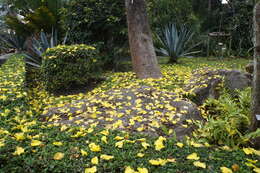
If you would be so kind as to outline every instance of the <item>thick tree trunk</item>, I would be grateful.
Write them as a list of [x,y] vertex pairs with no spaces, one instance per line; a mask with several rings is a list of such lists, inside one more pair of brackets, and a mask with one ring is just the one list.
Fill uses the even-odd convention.
[[132,60],[133,68],[138,77],[142,79],[147,78],[159,78],[162,76],[158,64],[153,44],[150,27],[149,26],[148,19],[146,11],[146,7],[145,0],[125,0],[126,10],[127,14],[128,30],[129,41]]
[[[260,121],[258,120],[257,120],[256,116],[260,115],[260,3],[257,3],[254,10],[254,44],[255,48],[254,53],[254,73],[253,84],[252,103],[252,115],[251,130],[254,131],[258,129],[256,128],[260,128]],[[257,146],[260,147],[260,138],[259,138],[255,140]]]

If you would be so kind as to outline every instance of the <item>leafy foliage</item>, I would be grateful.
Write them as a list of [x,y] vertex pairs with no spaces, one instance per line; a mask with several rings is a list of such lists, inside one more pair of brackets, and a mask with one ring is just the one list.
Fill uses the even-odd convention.
[[187,25],[193,26],[192,30],[197,31],[199,31],[200,27],[200,23],[199,19],[193,9],[193,0],[184,0],[186,1],[180,0],[149,0],[147,1],[148,11],[149,17],[152,28],[156,31],[171,22],[174,21],[174,23],[183,23]]
[[67,89],[71,87],[71,85],[75,84],[77,85],[84,84],[90,80],[90,79],[94,79],[98,77],[100,73],[100,63],[98,55],[98,51],[93,47],[82,44],[80,45],[72,45],[70,46],[60,45],[56,47],[48,49],[44,55],[43,62],[41,68],[44,80],[44,84],[48,90],[55,91],[63,88]]
[[107,68],[113,68],[121,57],[127,54],[125,48],[128,44],[127,37],[127,29],[126,18],[124,8],[124,1],[120,0],[116,0],[112,2],[109,0],[99,0],[95,1],[91,0],[90,1],[82,0],[71,0],[68,5],[63,11],[64,17],[65,28],[69,28],[70,33],[68,37],[68,43],[73,44],[95,44],[100,50],[103,55],[103,62]]
[[204,105],[204,107],[207,112],[205,116],[207,116],[208,120],[206,124],[200,126],[197,134],[199,138],[206,139],[209,143],[222,144],[228,145],[233,147],[238,145],[242,145],[248,143],[251,138],[255,137],[260,136],[259,132],[250,134],[248,128],[250,124],[250,103],[251,89],[249,88],[243,91],[239,91],[238,98],[235,98],[230,95],[231,94],[225,93],[217,100],[213,99],[209,99]]
[[200,51],[195,51],[191,52],[192,49],[198,45],[198,44],[193,45],[189,45],[191,42],[194,35],[194,33],[189,30],[185,25],[181,25],[179,29],[175,24],[170,24],[166,26],[162,32],[162,34],[157,34],[157,39],[159,43],[159,47],[157,49],[158,52],[166,56],[170,57],[170,63],[176,63],[179,57],[181,57],[197,53]]

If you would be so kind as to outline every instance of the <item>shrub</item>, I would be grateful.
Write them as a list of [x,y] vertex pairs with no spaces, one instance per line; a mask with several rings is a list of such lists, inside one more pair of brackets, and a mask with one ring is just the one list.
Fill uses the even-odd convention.
[[47,50],[43,57],[43,62],[41,67],[45,88],[50,91],[55,91],[61,89],[69,89],[72,85],[76,84],[77,85],[86,84],[90,79],[94,79],[98,77],[100,73],[100,62],[97,58],[97,50],[93,47],[82,44],[80,45],[69,45],[71,46],[60,45],[56,47],[47,49]]
[[247,88],[246,90],[242,91],[238,91],[238,97],[232,97],[232,95],[226,92],[217,100],[213,99],[209,99],[203,106],[206,111],[206,115],[208,120],[205,124],[201,124],[197,134],[199,138],[211,143],[218,144],[223,144],[234,147],[235,146],[244,145],[248,143],[252,139],[260,135],[259,131],[254,132],[250,133],[248,128],[250,124],[250,105],[251,89]]

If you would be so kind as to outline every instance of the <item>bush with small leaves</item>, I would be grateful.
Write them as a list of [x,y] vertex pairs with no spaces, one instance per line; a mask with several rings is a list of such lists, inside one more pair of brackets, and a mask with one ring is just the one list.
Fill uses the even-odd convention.
[[98,52],[95,47],[90,46],[82,44],[78,45],[72,45],[68,46],[64,45],[60,45],[56,47],[47,49],[47,50],[43,57],[43,62],[41,66],[41,70],[43,77],[43,82],[45,86],[48,91],[56,91],[62,89],[68,89],[74,85],[79,85],[86,84],[91,79],[97,79],[101,72],[101,64],[98,57]]

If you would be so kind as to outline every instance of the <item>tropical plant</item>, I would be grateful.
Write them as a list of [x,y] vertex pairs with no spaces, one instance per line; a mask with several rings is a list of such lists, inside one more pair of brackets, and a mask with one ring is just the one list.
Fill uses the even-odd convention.
[[19,51],[24,51],[26,48],[25,41],[26,43],[26,38],[22,36],[18,35],[13,32],[8,32],[10,33],[5,32],[1,32],[3,33],[0,33],[0,41],[2,44],[1,43],[0,49],[6,49],[11,48],[15,49]]
[[[52,48],[58,45],[59,43],[58,39],[58,35],[57,30],[53,29],[52,28],[52,33],[49,37],[44,31],[40,32],[40,35],[38,39],[35,37],[32,38],[32,42],[31,47],[29,47],[27,52],[25,53],[24,54],[26,61],[26,63],[34,67],[35,67],[39,68],[41,65],[43,53],[44,54],[48,48]],[[65,44],[67,39],[67,33],[66,35],[61,43],[61,44]]]
[[239,96],[234,97],[225,90],[218,100],[213,99],[209,99],[203,106],[203,108],[206,112],[205,118],[207,118],[207,123],[200,123],[200,127],[194,135],[202,141],[206,141],[210,143],[223,145],[233,146],[231,147],[248,144],[251,139],[260,136],[260,132],[259,130],[250,134],[249,128],[250,120],[250,106],[251,88],[248,88],[243,91],[237,91]]
[[194,32],[190,31],[184,24],[179,27],[178,28],[176,24],[169,24],[165,26],[165,27],[161,32],[161,33],[156,34],[156,40],[158,44],[157,48],[157,52],[162,54],[162,55],[170,57],[169,63],[176,63],[179,57],[190,55],[201,52],[199,51],[190,51],[194,48],[200,44],[201,43],[193,44],[191,42],[194,35]]

